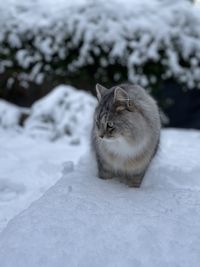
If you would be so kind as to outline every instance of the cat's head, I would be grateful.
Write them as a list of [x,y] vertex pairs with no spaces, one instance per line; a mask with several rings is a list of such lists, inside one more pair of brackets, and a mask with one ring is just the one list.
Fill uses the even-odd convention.
[[99,102],[95,114],[95,126],[97,134],[100,138],[111,139],[121,137],[121,136],[126,137],[131,137],[133,132],[134,125],[133,124],[133,119],[134,117],[136,122],[138,115],[134,105],[134,101],[130,97],[126,89],[118,86],[108,89],[98,84],[96,86],[97,97]]

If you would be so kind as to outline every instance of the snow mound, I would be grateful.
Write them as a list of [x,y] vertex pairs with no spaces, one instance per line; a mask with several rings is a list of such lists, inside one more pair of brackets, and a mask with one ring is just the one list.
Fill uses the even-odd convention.
[[3,201],[10,201],[12,199],[16,198],[17,196],[25,191],[25,189],[24,185],[19,184],[11,182],[9,179],[0,179],[0,202]]
[[200,231],[199,227],[200,213],[200,181],[199,177],[200,169],[200,133],[196,131],[186,131],[164,130],[162,134],[161,147],[148,172],[140,189],[129,188],[115,180],[104,181],[96,178],[96,166],[92,155],[85,155],[73,172],[67,174],[39,200],[9,223],[7,227],[0,236],[0,255],[1,265],[5,267],[19,266],[26,267],[46,266],[50,267],[60,266],[107,267],[125,266],[156,267],[179,266],[183,267],[198,266],[200,259],[199,249],[200,245]]
[[58,139],[60,137],[66,135],[70,137],[71,142],[75,144],[80,142],[79,138],[82,136],[88,135],[91,124],[93,114],[96,104],[96,100],[94,97],[83,91],[79,91],[74,88],[70,86],[61,85],[57,87],[45,97],[38,101],[32,106],[31,111],[30,117],[26,120],[25,127],[26,131],[32,136],[38,136],[42,135],[52,140]]
[[93,96],[81,90],[78,90],[71,86],[65,85],[61,85],[54,88],[48,95],[37,101],[33,105],[30,109],[21,108],[3,100],[0,100],[0,128],[17,129],[32,137],[37,137],[49,140],[56,140],[61,137],[66,136],[70,144],[75,145],[79,144],[82,137],[88,139],[91,128],[91,124],[95,107],[96,107],[97,101]]
[[23,115],[27,115],[28,117],[28,109],[20,108],[15,105],[12,104],[0,99],[0,127],[5,128],[18,128],[19,126],[22,122]]

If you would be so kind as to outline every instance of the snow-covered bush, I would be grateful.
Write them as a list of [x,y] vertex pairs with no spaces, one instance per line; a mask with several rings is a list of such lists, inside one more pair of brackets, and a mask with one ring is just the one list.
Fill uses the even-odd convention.
[[97,102],[95,98],[89,94],[81,90],[77,90],[71,86],[61,85],[52,90],[48,95],[34,103],[30,109],[21,108],[3,100],[0,100],[0,128],[15,128],[19,129],[29,136],[48,139],[52,141],[64,136],[67,136],[71,144],[79,143],[82,137],[88,139],[88,138],[92,124],[94,110],[96,106]]
[[200,9],[188,1],[131,0],[127,1],[119,0],[105,1],[101,0],[93,1],[85,0],[67,1],[61,0],[57,1],[43,0],[33,1],[29,0],[15,1],[9,0],[0,2],[0,72],[12,71],[7,83],[8,87],[19,80],[26,87],[30,81],[39,84],[52,75],[59,77],[66,77],[78,73],[82,77],[87,71],[91,79],[107,82],[118,82],[124,80],[138,83],[149,88],[156,87],[163,80],[171,78],[191,88],[200,86]]
[[45,97],[35,103],[32,107],[30,111],[30,115],[25,124],[25,130],[32,136],[44,136],[50,139],[50,140],[54,140],[66,135],[70,138],[70,143],[75,143],[79,142],[81,137],[89,134],[89,129],[91,128],[93,112],[96,105],[96,100],[94,97],[83,91],[78,91],[73,88],[74,87],[61,85],[56,88],[50,93]]
[[3,100],[0,100],[0,127],[3,128],[17,128],[21,125],[22,126],[25,119],[29,114],[29,113],[28,109],[21,108],[14,105]]

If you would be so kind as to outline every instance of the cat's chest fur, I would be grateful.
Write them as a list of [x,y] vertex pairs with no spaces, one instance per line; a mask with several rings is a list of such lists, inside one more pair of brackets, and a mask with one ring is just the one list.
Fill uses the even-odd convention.
[[132,145],[127,142],[123,137],[119,137],[112,140],[113,139],[106,139],[103,141],[103,145],[106,151],[107,151],[117,156],[125,159],[128,158],[133,157],[137,152],[137,148],[136,148]]
[[113,169],[113,171],[117,171],[124,170],[127,172],[131,172],[134,170],[140,169],[143,165],[145,160],[144,156],[141,157],[145,149],[146,143],[147,145],[147,140],[145,139],[142,141],[138,143],[132,144],[128,143],[123,137],[118,137],[118,138],[111,140],[104,140],[102,144],[102,150],[104,157],[105,162],[107,162]]

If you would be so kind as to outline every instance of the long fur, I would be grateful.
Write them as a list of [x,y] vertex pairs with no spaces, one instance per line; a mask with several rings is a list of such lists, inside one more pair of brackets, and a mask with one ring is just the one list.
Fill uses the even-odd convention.
[[[160,133],[160,118],[157,105],[153,98],[142,88],[136,85],[132,85],[122,84],[107,90],[98,91],[98,96],[99,102],[94,115],[94,120],[92,134],[92,147],[97,159],[99,177],[103,179],[109,179],[115,177],[119,177],[131,186],[139,187],[142,181],[144,175],[150,163],[158,148]],[[109,128],[110,125],[114,127]]]

